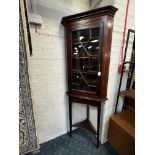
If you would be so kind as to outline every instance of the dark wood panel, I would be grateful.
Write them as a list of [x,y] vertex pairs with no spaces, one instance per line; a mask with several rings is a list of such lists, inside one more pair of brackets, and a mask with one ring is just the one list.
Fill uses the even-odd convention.
[[96,131],[91,123],[88,119],[87,119],[83,121],[75,124],[73,125],[72,126],[72,127],[76,127],[83,128],[93,133],[94,134],[96,134]]
[[94,97],[93,99],[90,95],[90,97],[82,96],[77,95],[79,94],[73,94],[67,93],[69,97],[70,96],[72,99],[72,101],[84,104],[88,104],[89,105],[98,107],[99,106],[101,102],[104,102],[108,99],[106,98],[100,98]]
[[130,99],[135,100],[135,90],[124,90],[126,91],[121,91],[120,94],[122,96]]
[[135,153],[135,117],[134,113],[128,111],[124,111],[122,112],[112,116],[109,123],[108,138],[109,141],[119,153],[121,155],[134,155]]

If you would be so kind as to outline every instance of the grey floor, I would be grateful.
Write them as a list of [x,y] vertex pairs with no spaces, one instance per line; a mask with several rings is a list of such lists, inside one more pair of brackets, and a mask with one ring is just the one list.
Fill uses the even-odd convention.
[[76,129],[78,130],[74,130],[72,134],[72,138],[70,138],[68,134],[63,135],[55,139],[41,145],[40,151],[41,152],[36,155],[118,155],[118,154],[114,149],[108,142],[102,145],[101,144],[97,150],[96,145],[96,140],[95,136],[89,133],[82,129]]

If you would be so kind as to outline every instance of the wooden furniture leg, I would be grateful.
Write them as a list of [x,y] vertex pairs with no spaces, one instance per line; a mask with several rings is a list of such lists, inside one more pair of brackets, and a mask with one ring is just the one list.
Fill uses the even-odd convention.
[[71,97],[69,97],[69,116],[70,130],[70,137],[72,137],[72,104]]
[[89,121],[89,105],[87,105],[87,118]]
[[98,108],[97,113],[97,149],[99,146],[99,138],[100,124],[100,116],[101,106],[101,102],[98,107],[96,108]]

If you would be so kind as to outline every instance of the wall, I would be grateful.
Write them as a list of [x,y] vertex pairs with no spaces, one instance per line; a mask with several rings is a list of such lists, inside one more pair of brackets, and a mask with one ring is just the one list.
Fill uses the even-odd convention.
[[[38,139],[40,144],[59,136],[66,133],[68,130],[68,111],[66,91],[66,71],[65,54],[64,33],[64,29],[61,23],[61,18],[64,16],[88,10],[90,6],[89,0],[60,0],[56,1],[52,0],[37,0],[33,9],[34,12],[42,16],[43,25],[41,27],[37,27],[31,26],[31,32],[33,51],[33,57],[28,54],[29,72],[30,80],[32,96],[33,103],[34,107],[35,117]],[[73,123],[82,120],[86,118],[86,107],[75,103],[73,107]],[[30,5],[29,0],[28,2],[29,12],[32,12]],[[77,112],[74,112],[75,108]]]
[[[128,1],[116,0],[111,1],[102,0],[99,4],[95,5],[95,4],[91,7],[96,6],[95,8],[113,4],[114,6],[118,8],[118,10],[116,14],[114,19],[114,23],[112,39],[111,56],[109,72],[108,87],[108,91],[107,95],[108,101],[106,101],[106,103],[102,105],[102,112],[101,121],[102,119],[101,126],[101,143],[103,143],[107,141],[107,135],[109,122],[110,116],[114,113],[116,100],[118,89],[119,84],[120,76],[117,71],[120,59],[121,44],[122,40],[124,23],[125,16],[126,2]],[[135,29],[135,20],[134,22],[135,17],[135,13],[134,0],[131,0],[131,2],[129,6],[129,13],[128,18],[127,29]],[[96,126],[96,109],[92,109],[90,113],[90,116],[93,124]],[[133,35],[132,34],[129,44],[127,58],[126,60],[130,60],[133,39]],[[121,90],[125,89],[127,77],[127,73],[125,73],[124,76],[122,84]],[[122,100],[120,97],[119,102],[118,111],[120,111],[122,107]],[[127,30],[126,32],[126,38],[127,36]]]
[[97,8],[108,5],[114,5],[114,0],[90,0],[91,6],[90,7],[91,9],[96,8]]

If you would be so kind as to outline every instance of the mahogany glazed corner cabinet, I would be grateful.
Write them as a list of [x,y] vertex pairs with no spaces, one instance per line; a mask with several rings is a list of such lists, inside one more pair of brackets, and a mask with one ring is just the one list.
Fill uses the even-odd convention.
[[[100,115],[101,103],[107,100],[106,95],[107,97],[107,88],[109,68],[111,47],[112,35],[113,23],[113,19],[116,12],[118,8],[111,6],[103,7],[85,12],[69,16],[63,17],[61,21],[65,28],[66,46],[67,68],[68,89],[67,94],[69,98],[69,109],[70,131],[70,137],[72,134],[72,127],[79,127],[84,128],[92,132],[97,135],[97,148],[99,145],[99,139],[100,119]],[[72,125],[72,102],[76,102],[84,104],[87,104],[87,119],[83,121],[76,124]],[[97,107],[98,111],[97,122],[97,132],[93,127],[89,119],[89,105]]]

